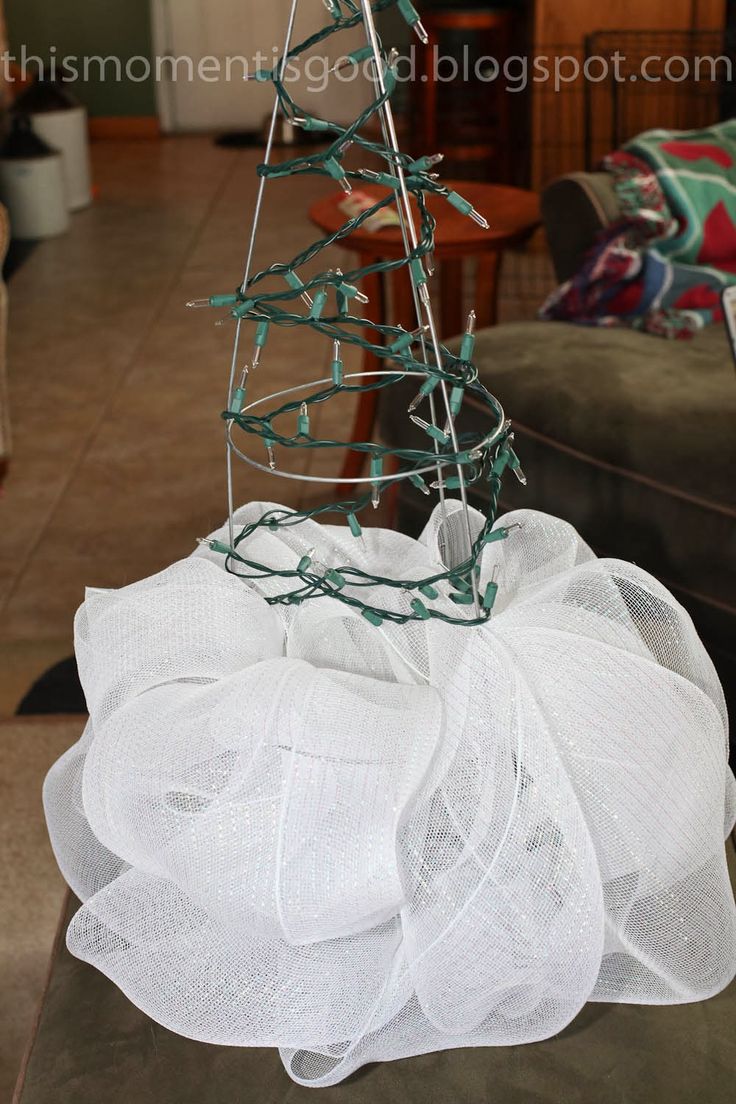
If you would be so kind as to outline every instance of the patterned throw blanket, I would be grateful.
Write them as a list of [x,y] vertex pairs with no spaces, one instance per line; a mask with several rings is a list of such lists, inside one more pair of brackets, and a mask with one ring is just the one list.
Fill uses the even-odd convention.
[[723,319],[720,296],[725,286],[736,283],[736,119],[704,130],[687,132],[648,131],[605,159],[602,167],[612,175],[624,218],[603,231],[577,275],[554,293],[541,310],[541,317],[600,326],[627,326],[672,338],[689,338],[706,324]]

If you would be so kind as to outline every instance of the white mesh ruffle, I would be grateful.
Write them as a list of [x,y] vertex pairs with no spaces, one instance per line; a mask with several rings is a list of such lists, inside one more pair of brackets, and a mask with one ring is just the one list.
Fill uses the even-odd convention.
[[[722,841],[734,822],[734,780],[727,767],[727,724],[721,686],[687,615],[657,582],[631,564],[597,560],[567,523],[525,510],[502,520],[522,527],[485,551],[483,580],[496,570],[501,592],[493,620],[469,630],[432,621],[377,629],[340,603],[323,600],[286,610],[263,601],[278,591],[279,581],[242,582],[224,572],[222,559],[204,550],[148,580],[115,592],[90,591],[77,619],[77,655],[91,716],[84,738],[51,769],[44,794],[51,838],[63,873],[84,904],[70,926],[70,951],[99,968],[152,1018],[183,1035],[218,1044],[278,1047],[291,1078],[310,1086],[334,1085],[362,1065],[445,1048],[530,1042],[560,1032],[588,1000],[665,1003],[702,1000],[725,987],[736,969],[736,919]],[[457,503],[446,529],[438,511],[418,542],[389,531],[366,530],[363,539],[314,523],[249,538],[250,557],[289,569],[312,547],[325,567],[351,563],[383,576],[428,577],[453,559]],[[374,605],[396,604],[397,592],[375,589]],[[236,517],[244,525],[266,509],[255,503]],[[435,605],[457,615],[446,594]]]

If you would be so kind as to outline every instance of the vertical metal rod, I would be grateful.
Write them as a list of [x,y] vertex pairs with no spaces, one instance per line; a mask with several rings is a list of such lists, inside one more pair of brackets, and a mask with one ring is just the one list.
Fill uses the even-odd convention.
[[[406,220],[403,208],[397,195],[396,200],[396,207],[405,251],[408,255],[410,251],[410,245]],[[420,328],[423,324],[423,315],[420,297],[413,273],[409,270],[410,281],[417,323]],[[438,462],[436,471],[439,485],[439,492],[443,521],[447,523],[448,518],[443,476],[443,466]],[[434,395],[430,394],[429,399],[431,423],[438,428],[438,422]],[[426,366],[429,362],[428,352],[424,333],[421,333],[420,339],[423,361]],[[388,131],[385,118],[381,109],[380,117],[381,127],[385,145],[389,145]],[[434,451],[439,457],[439,442],[433,438]]]
[[[370,0],[361,0],[367,36],[374,55],[375,79],[382,96],[386,91],[383,70],[383,61]],[[419,241],[404,171],[398,156],[395,167],[399,182],[402,203],[413,250],[417,248]],[[464,469],[459,463],[457,467],[460,496],[463,508],[468,560],[472,557],[473,541]],[[420,296],[429,327],[431,340],[438,370],[442,370],[442,356],[437,327],[429,294]],[[399,156],[400,151],[391,104],[387,99],[383,109],[389,137],[389,147]],[[458,439],[446,385],[443,379],[440,383],[440,389],[447,413],[454,453],[459,451]],[[471,570],[471,582],[476,616],[481,617],[480,597],[475,572]]]
[[[245,293],[250,277],[257,235],[261,217],[266,181],[266,177],[262,176],[260,180],[241,289],[241,293]],[[226,437],[228,518],[230,547],[234,546],[234,503],[232,450],[228,433]],[[239,317],[236,325],[228,389],[227,410],[231,409],[240,343],[242,322]],[[293,36],[298,0],[292,0],[279,75],[279,79],[283,80],[288,62],[288,56]],[[270,123],[263,163],[270,164],[280,107],[278,95],[276,93]]]

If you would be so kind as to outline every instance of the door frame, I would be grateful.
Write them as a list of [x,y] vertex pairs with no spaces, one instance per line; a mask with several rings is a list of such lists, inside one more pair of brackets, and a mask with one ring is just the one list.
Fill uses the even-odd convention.
[[158,60],[172,55],[172,45],[170,0],[151,0],[151,25],[154,60],[154,82],[157,113],[162,133],[173,133],[176,129],[177,118],[175,92],[171,82],[167,80],[158,79]]

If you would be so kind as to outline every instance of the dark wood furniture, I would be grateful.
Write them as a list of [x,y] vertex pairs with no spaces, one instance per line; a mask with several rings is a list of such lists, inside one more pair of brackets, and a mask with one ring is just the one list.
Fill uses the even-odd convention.
[[418,53],[419,68],[416,81],[412,84],[414,132],[418,156],[442,149],[451,172],[461,165],[463,176],[505,182],[510,179],[512,143],[511,97],[506,93],[502,76],[491,79],[492,59],[501,67],[510,54],[517,13],[507,9],[459,7],[447,3],[424,11],[423,20],[429,39],[428,47]]

